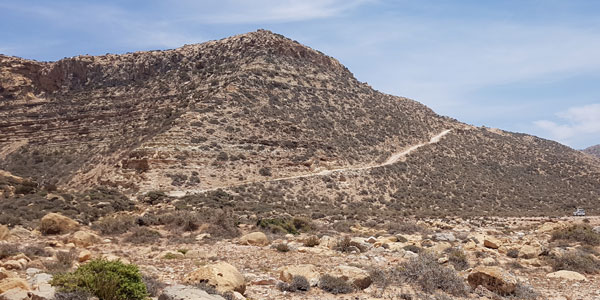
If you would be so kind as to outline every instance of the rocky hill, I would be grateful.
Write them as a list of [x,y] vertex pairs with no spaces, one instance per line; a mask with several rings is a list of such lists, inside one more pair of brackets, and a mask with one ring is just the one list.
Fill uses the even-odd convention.
[[600,145],[594,145],[596,146],[592,146],[585,149],[582,151],[584,152],[600,158]]
[[68,188],[112,187],[130,195],[160,190],[182,197],[180,207],[225,206],[252,214],[275,213],[312,214],[316,217],[337,214],[363,219],[384,215],[413,214],[443,215],[448,213],[479,214],[565,214],[575,207],[586,207],[592,214],[600,211],[592,205],[600,200],[600,165],[597,160],[557,143],[526,135],[470,126],[437,114],[417,101],[381,93],[358,81],[337,60],[277,34],[261,30],[228,38],[166,51],[137,52],[122,55],[80,56],[53,62],[38,62],[0,55],[0,168],[43,184]]

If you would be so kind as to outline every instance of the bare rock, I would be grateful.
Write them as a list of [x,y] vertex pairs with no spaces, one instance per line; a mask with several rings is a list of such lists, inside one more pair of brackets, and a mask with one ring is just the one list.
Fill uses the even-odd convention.
[[78,231],[74,233],[67,239],[67,242],[72,243],[77,246],[80,247],[88,247],[96,244],[102,242],[102,239],[97,235],[93,233],[85,231]]
[[79,223],[69,218],[57,213],[49,213],[42,218],[40,224],[40,230],[46,234],[59,234],[73,232],[79,228]]
[[294,276],[302,276],[306,278],[312,286],[316,286],[319,280],[320,274],[315,266],[310,264],[302,264],[300,265],[286,266],[282,267],[278,270],[279,272],[279,279],[286,282],[290,282]]
[[0,294],[4,293],[7,291],[14,289],[21,289],[27,291],[31,289],[29,285],[26,280],[20,278],[14,277],[4,278],[0,283]]
[[240,244],[247,245],[264,246],[269,245],[269,241],[266,235],[262,232],[252,232],[241,237],[239,241],[240,241]]
[[82,263],[87,261],[91,259],[92,257],[92,253],[88,250],[82,250],[78,255],[78,262]]
[[0,294],[0,300],[29,300],[31,299],[28,291],[18,288],[14,288],[16,289],[12,289]]
[[513,275],[505,271],[498,267],[477,267],[469,274],[467,279],[470,286],[474,289],[481,285],[487,289],[501,295],[507,295],[512,293],[515,291],[517,284],[517,278]]
[[453,233],[447,232],[445,233],[436,233],[434,236],[434,240],[439,241],[449,242],[453,242],[456,241],[456,238]]
[[8,239],[9,235],[10,237],[10,232],[9,228],[5,225],[0,225],[0,241]]
[[520,257],[525,259],[529,259],[537,257],[540,253],[540,251],[539,247],[535,247],[530,245],[523,245],[519,250],[519,255]]
[[489,236],[484,239],[484,246],[488,248],[494,249],[498,249],[501,245],[502,243],[499,239]]
[[198,269],[188,275],[185,280],[187,283],[194,284],[201,282],[205,282],[210,285],[215,287],[219,292],[236,291],[243,294],[246,288],[244,276],[233,266],[225,262],[220,262],[218,263],[212,264],[199,267]]
[[163,293],[159,296],[158,300],[226,300],[222,297],[217,295],[210,295],[205,291],[194,287],[182,285],[173,285],[175,286],[170,286],[164,289]]
[[333,276],[344,279],[356,287],[360,289],[364,289],[370,286],[372,282],[372,280],[368,272],[359,268],[350,266],[338,266],[329,274]]
[[553,272],[546,275],[546,277],[551,278],[556,278],[569,280],[580,281],[587,281],[587,278],[583,275],[577,272],[565,270],[561,270],[559,271]]

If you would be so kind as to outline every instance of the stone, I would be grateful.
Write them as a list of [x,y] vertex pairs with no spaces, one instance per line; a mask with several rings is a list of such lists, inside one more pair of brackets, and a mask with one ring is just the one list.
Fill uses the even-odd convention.
[[10,231],[10,235],[15,237],[22,238],[20,239],[30,237],[32,234],[32,232],[26,229],[21,226],[16,226]]
[[186,282],[192,284],[196,284],[200,282],[205,282],[210,285],[215,287],[219,292],[236,291],[243,294],[246,288],[244,276],[233,266],[225,262],[218,262],[220,263],[211,264],[200,267],[193,272],[187,275],[185,279]]
[[102,257],[104,260],[111,261],[120,261],[125,264],[130,264],[130,262],[128,259],[117,256],[113,254],[106,254],[102,255]]
[[78,255],[78,262],[82,263],[87,261],[91,259],[92,257],[92,253],[88,250],[82,250]]
[[69,218],[57,213],[49,213],[42,218],[40,222],[40,231],[46,234],[60,234],[72,232],[79,228],[79,223]]
[[102,242],[102,239],[97,235],[93,233],[85,231],[77,231],[70,236],[67,241],[70,243],[72,243],[76,246],[85,248],[96,244]]
[[0,241],[8,239],[9,235],[10,237],[10,232],[9,228],[5,225],[0,225]]
[[519,256],[522,258],[527,259],[531,259],[537,257],[540,253],[540,249],[537,247],[536,247],[529,245],[523,245],[519,250]]
[[222,297],[217,295],[210,295],[205,291],[194,287],[182,285],[173,285],[175,286],[170,286],[164,289],[162,293],[158,298],[158,300],[226,300]]
[[217,256],[216,252],[210,251],[206,251],[194,249],[193,249],[191,250],[190,250],[185,253],[185,257],[199,259],[209,259]]
[[453,233],[448,232],[446,233],[436,233],[434,236],[434,240],[439,241],[452,242],[456,241],[456,238]]
[[0,300],[30,300],[29,293],[28,291],[18,288],[14,288],[16,289],[12,289],[0,294]]
[[267,237],[264,233],[260,232],[253,232],[243,236],[239,239],[240,244],[246,245],[263,246],[269,245],[269,241]]
[[319,280],[320,274],[315,266],[310,264],[302,264],[300,265],[286,266],[279,268],[279,279],[285,282],[290,282],[294,276],[304,276],[309,282],[311,286],[316,286]]
[[596,233],[600,234],[600,226],[596,226],[591,229]]
[[31,289],[29,285],[26,280],[20,278],[14,277],[10,277],[0,281],[0,294],[1,294],[12,289],[21,289],[27,291]]
[[378,240],[373,236],[372,236],[368,238],[364,241],[371,244],[373,244]]
[[481,285],[487,289],[501,295],[507,295],[512,293],[515,291],[518,282],[516,277],[498,267],[477,267],[468,275],[467,280],[470,286],[474,289]]
[[501,241],[499,239],[489,236],[484,239],[484,246],[488,248],[494,249],[498,249],[501,245]]
[[350,266],[338,266],[333,269],[333,271],[329,274],[335,277],[341,278],[349,282],[359,289],[365,289],[371,285],[372,280],[368,272],[359,268]]
[[546,277],[551,278],[556,278],[569,280],[580,281],[587,281],[587,278],[583,275],[577,272],[565,270],[561,270],[559,271],[553,272],[546,275]]
[[482,263],[487,266],[492,266],[497,264],[496,260],[494,258],[490,257],[487,257],[482,260]]
[[52,279],[53,276],[49,274],[45,273],[41,273],[34,275],[29,281],[29,283],[33,286],[38,286],[44,284],[49,284],[49,283]]
[[334,238],[330,236],[325,235],[320,238],[320,242],[319,247],[330,249],[334,249],[335,248],[337,244],[337,240]]
[[18,277],[17,276],[14,272],[9,271],[2,267],[0,267],[0,281],[6,278]]
[[449,260],[449,258],[447,257],[442,257],[437,260],[439,264],[444,264],[448,262]]
[[9,260],[4,262],[0,265],[4,268],[8,270],[20,270],[24,268],[23,264],[20,262],[16,260]]
[[429,251],[436,253],[442,253],[453,246],[448,242],[440,242],[433,245],[433,246],[429,248]]
[[37,268],[29,268],[26,270],[26,274],[31,277],[32,276],[33,276],[42,272],[42,270]]

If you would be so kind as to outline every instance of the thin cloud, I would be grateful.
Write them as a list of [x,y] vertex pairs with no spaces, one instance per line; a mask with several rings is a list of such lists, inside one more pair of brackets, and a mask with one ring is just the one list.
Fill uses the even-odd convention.
[[556,115],[560,121],[540,120],[534,122],[534,125],[546,133],[551,137],[566,144],[570,144],[572,140],[578,137],[596,135],[600,134],[600,103],[597,103],[588,105],[572,107],[563,112],[556,113]]

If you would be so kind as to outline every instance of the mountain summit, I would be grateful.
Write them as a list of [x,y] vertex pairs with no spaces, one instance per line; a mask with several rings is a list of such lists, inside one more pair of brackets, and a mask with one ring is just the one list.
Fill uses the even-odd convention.
[[560,144],[531,136],[472,126],[438,115],[424,105],[410,99],[383,94],[360,82],[337,60],[270,31],[259,31],[166,51],[135,52],[121,55],[81,56],[50,62],[39,62],[0,55],[0,168],[22,177],[30,177],[41,183],[73,188],[108,186],[133,194],[160,190],[176,195],[198,193],[212,200],[260,204],[291,213],[309,206],[316,212],[337,207],[352,212],[445,214],[457,210],[470,214],[556,213],[577,206],[591,206],[600,199],[600,167],[596,160]]

